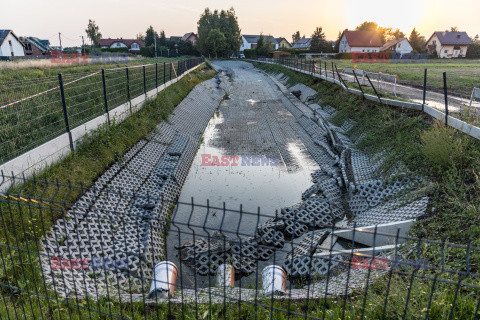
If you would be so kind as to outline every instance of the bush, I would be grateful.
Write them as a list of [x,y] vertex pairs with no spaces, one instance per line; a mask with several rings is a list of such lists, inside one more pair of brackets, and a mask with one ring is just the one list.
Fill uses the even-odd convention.
[[460,133],[456,130],[450,127],[445,126],[443,123],[437,121],[429,130],[425,131],[421,134],[421,138],[423,145],[423,149],[422,151],[427,161],[439,172],[445,171],[462,163],[464,144]]
[[244,52],[245,58],[255,58],[257,57],[257,53],[255,49],[245,49]]

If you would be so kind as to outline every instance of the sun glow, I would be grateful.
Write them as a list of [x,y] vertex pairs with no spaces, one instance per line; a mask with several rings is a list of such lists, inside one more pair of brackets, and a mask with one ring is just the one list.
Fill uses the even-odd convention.
[[359,1],[357,0],[347,0],[347,16],[349,28],[352,29],[365,21],[372,21],[377,22],[380,26],[385,27],[399,28],[403,32],[408,33],[415,27],[419,25],[425,17],[425,5],[423,1],[413,0],[392,1],[376,0]]

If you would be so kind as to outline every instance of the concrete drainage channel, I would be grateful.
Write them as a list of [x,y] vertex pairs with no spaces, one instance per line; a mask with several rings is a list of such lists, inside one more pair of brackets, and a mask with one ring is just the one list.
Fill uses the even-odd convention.
[[[161,299],[168,297],[169,301],[222,302],[225,294],[231,299],[253,300],[263,293],[294,299],[317,298],[326,295],[346,295],[383,274],[386,270],[355,270],[347,268],[352,251],[348,244],[352,237],[352,226],[364,227],[355,238],[361,253],[368,252],[388,258],[397,248],[389,237],[372,238],[371,225],[382,224],[376,228],[392,233],[399,226],[404,236],[415,219],[426,212],[428,199],[422,192],[423,180],[404,169],[393,171],[387,178],[377,174],[383,155],[368,156],[354,147],[363,137],[349,134],[356,124],[351,120],[346,120],[340,128],[328,122],[335,114],[335,108],[320,105],[313,89],[301,85],[287,89],[283,75],[270,76],[262,74],[262,81],[279,92],[282,105],[293,115],[295,121],[283,121],[282,126],[288,126],[289,134],[298,137],[318,168],[311,174],[311,187],[306,188],[295,203],[285,207],[265,220],[247,237],[236,237],[221,233],[205,235],[176,244],[176,252],[165,253],[162,235],[151,230],[161,230],[174,209],[163,200],[174,201],[182,188],[200,143],[200,136],[225,94],[234,84],[223,73],[218,77],[197,86],[177,108],[168,123],[162,123],[148,139],[140,142],[124,157],[123,161],[112,166],[95,184],[95,188],[80,199],[67,218],[58,222],[45,244],[45,252],[50,256],[65,256],[82,259],[91,258],[95,252],[104,252],[110,260],[122,258],[128,261],[126,268],[131,275],[103,270],[96,272],[76,270],[67,273],[50,269],[50,261],[43,260],[44,271],[61,295],[93,296],[133,294],[133,299],[141,300],[149,289]],[[179,263],[192,275],[212,278],[222,285],[213,286],[212,280],[194,288],[177,285],[177,290],[169,284],[180,273],[177,268],[168,263],[158,265],[156,279],[166,279],[167,285],[161,281],[147,285],[138,278],[152,278],[155,264],[176,254]],[[241,71],[259,74],[250,64],[239,62],[219,62],[220,69],[235,73]],[[282,144],[282,132],[270,128],[278,146]],[[109,283],[119,283],[118,292],[107,292]],[[242,285],[242,277],[245,283],[256,283],[255,290]],[[282,159],[287,162],[290,155],[279,150]],[[264,287],[257,286],[262,277]],[[304,285],[303,279],[310,279],[308,285]],[[112,211],[124,213],[120,215],[112,215]],[[331,229],[334,224],[343,230]],[[143,197],[127,196],[134,193]]]

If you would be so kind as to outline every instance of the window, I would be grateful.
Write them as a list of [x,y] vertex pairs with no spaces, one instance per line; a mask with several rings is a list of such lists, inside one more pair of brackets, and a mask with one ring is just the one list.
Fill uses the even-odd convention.
[[12,45],[12,41],[10,39],[8,42],[11,47]]
[[436,40],[434,40],[433,43],[433,45],[436,45]]
[[399,43],[398,46],[399,49],[401,47],[401,43]]
[[447,54],[448,52],[448,50],[445,50],[444,53]]

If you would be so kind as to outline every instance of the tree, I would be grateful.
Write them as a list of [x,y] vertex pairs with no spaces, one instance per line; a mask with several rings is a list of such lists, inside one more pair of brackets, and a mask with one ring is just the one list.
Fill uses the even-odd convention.
[[145,40],[145,36],[141,33],[138,33],[136,36],[136,40],[140,40],[143,41]]
[[225,35],[219,30],[221,29],[211,29],[207,38],[206,45],[209,51],[210,52],[217,58],[218,58],[218,54],[222,54],[224,51],[227,44]]
[[296,31],[293,35],[292,33],[292,44],[294,44],[300,40],[301,38],[300,31]]
[[327,44],[325,35],[322,27],[317,27],[313,34],[312,35],[311,46],[310,50],[313,52],[322,52],[327,51]]
[[89,22],[86,30],[85,31],[88,37],[91,41],[94,46],[98,46],[98,43],[102,36],[103,35],[99,32],[99,28],[96,24],[95,21],[89,19]]
[[419,52],[423,52],[425,51],[425,47],[426,41],[425,37],[420,35],[421,34],[417,32],[415,28],[414,28],[411,33],[409,37],[409,41],[415,51],[419,53]]
[[336,42],[335,43],[333,50],[338,53],[339,51],[339,49],[341,38],[343,34],[341,31],[339,31]]
[[159,38],[159,45],[162,46],[166,46],[166,36],[164,31],[163,29],[160,33]]
[[146,46],[154,45],[155,39],[156,38],[158,38],[158,34],[154,31],[153,27],[150,25],[147,30],[146,33],[144,41]]
[[377,31],[378,27],[378,24],[374,22],[368,22],[366,21],[364,22],[358,26],[356,28],[357,31]]
[[217,29],[224,35],[226,43],[221,52],[215,47],[215,55],[230,55],[239,51],[241,43],[241,32],[234,9],[233,7],[226,11],[222,9],[221,13],[217,10],[211,12],[207,7],[201,15],[197,25],[198,36],[197,43],[198,50],[205,55],[209,55],[214,54],[208,40],[210,33],[213,29]]
[[451,27],[450,31],[453,32],[458,32],[458,27],[454,26],[455,27]]
[[397,28],[396,30],[392,32],[392,36],[396,39],[406,38],[406,34],[401,31]]

